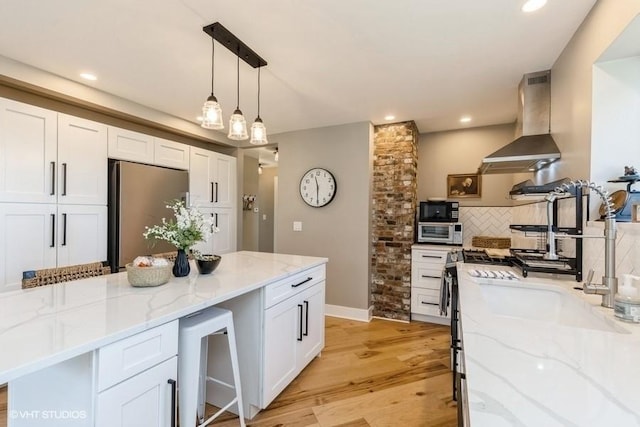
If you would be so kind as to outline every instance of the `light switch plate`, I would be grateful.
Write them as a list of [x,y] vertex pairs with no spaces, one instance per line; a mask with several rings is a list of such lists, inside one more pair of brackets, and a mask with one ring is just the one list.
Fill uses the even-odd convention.
[[302,222],[300,221],[294,221],[293,224],[293,231],[302,231]]

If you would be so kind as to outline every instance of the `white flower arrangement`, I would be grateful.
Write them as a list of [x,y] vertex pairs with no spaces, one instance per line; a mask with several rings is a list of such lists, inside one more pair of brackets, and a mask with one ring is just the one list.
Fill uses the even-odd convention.
[[186,207],[182,201],[174,199],[173,204],[165,206],[173,210],[175,219],[166,220],[162,217],[162,224],[149,227],[145,227],[146,231],[142,234],[147,239],[165,240],[178,248],[186,251],[199,241],[206,241],[213,233],[217,233],[219,230],[214,224],[212,218],[208,218],[195,207]]

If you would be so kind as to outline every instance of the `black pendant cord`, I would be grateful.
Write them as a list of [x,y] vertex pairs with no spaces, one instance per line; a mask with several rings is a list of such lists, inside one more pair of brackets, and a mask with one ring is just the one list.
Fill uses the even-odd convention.
[[257,119],[260,119],[260,80],[261,82],[260,73],[261,67],[258,67],[258,82],[257,105]]
[[215,63],[216,41],[212,36],[211,38],[211,96],[213,96],[213,77],[215,73],[215,68],[216,70]]
[[239,68],[240,53],[238,50],[237,55],[237,105],[236,110],[239,110]]

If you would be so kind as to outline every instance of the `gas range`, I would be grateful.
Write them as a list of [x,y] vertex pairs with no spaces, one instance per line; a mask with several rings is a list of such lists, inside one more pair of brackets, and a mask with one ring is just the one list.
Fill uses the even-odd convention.
[[513,256],[494,256],[490,255],[483,249],[464,249],[462,252],[464,262],[467,263],[480,264],[493,265],[512,266]]

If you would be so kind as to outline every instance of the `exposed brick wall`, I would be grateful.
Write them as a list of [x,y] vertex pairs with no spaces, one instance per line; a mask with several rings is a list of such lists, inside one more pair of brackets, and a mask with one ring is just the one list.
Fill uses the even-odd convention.
[[415,224],[414,218],[417,201],[417,155],[418,131],[414,121],[376,126],[374,133],[374,152],[372,218],[372,257],[371,301],[374,316],[403,320],[410,320],[411,258],[411,246],[414,242]]

